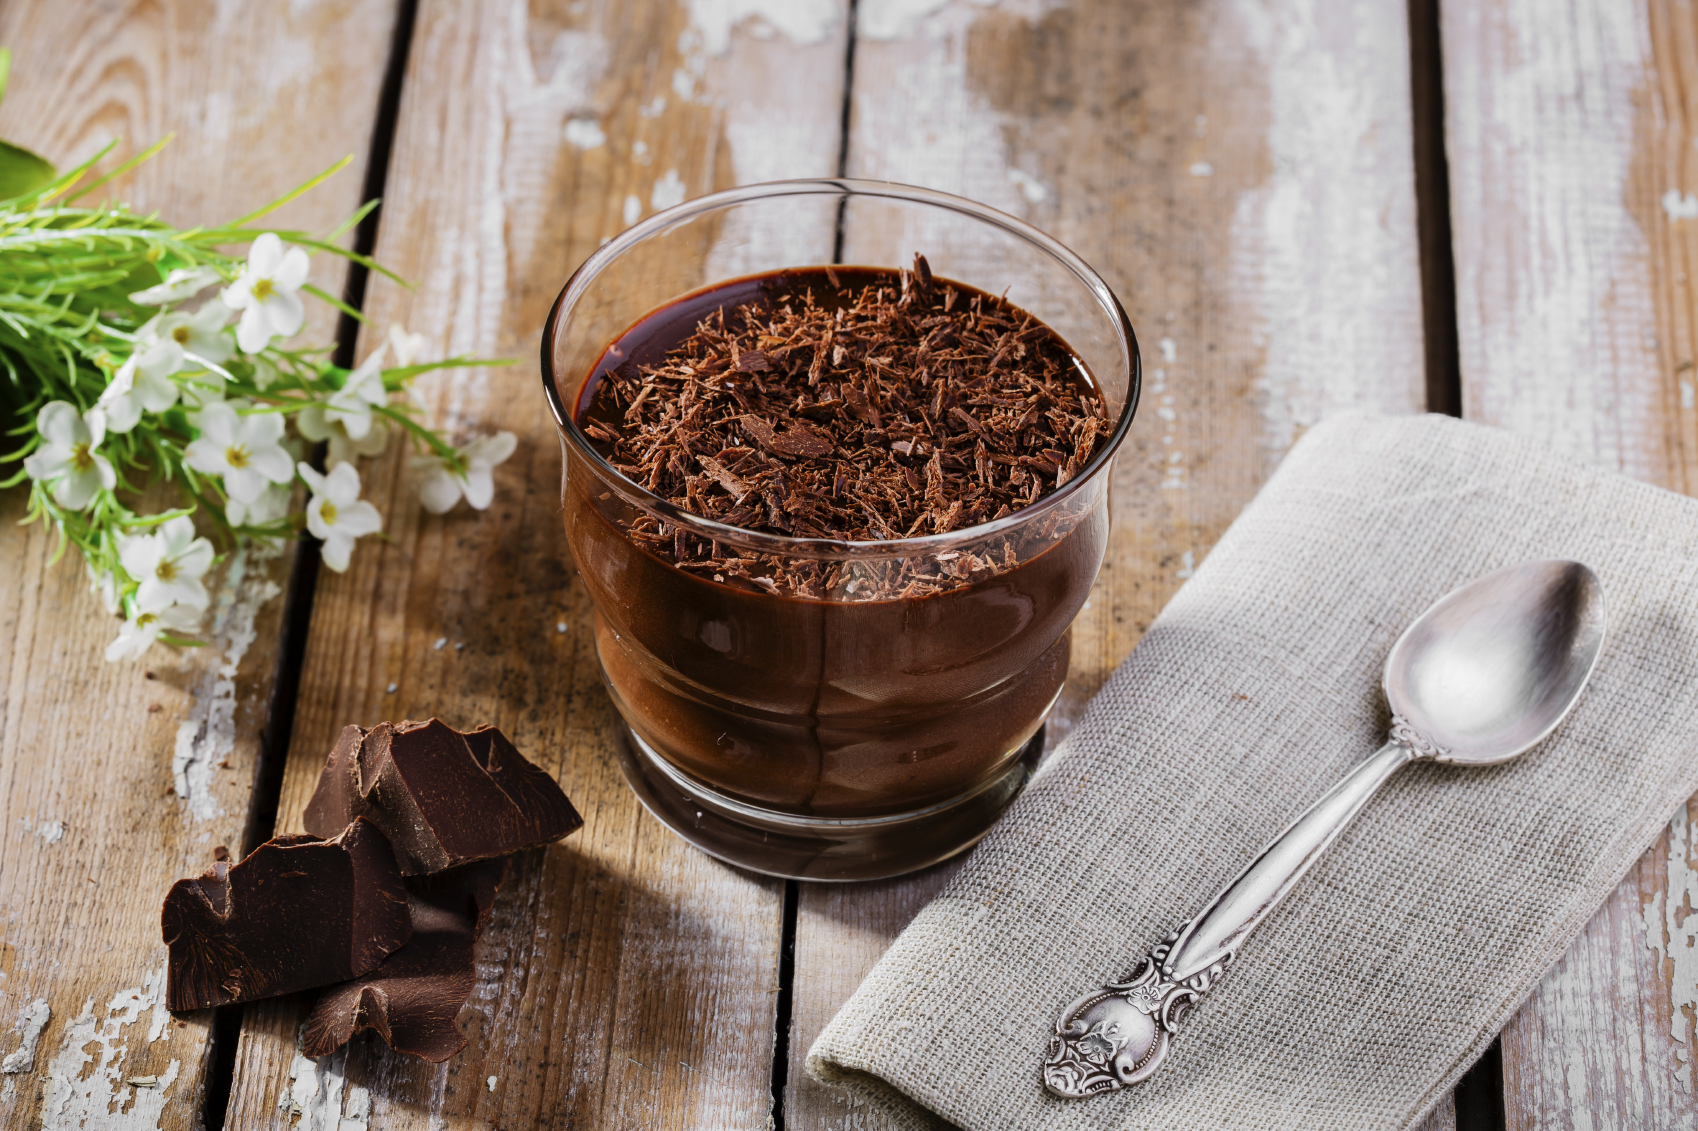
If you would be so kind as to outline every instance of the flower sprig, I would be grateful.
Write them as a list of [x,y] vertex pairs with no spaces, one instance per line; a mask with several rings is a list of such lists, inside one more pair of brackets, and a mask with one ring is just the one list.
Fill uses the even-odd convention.
[[[108,150],[61,176],[34,154],[0,142],[0,234],[0,405],[11,411],[17,444],[0,459],[21,465],[0,487],[30,482],[28,521],[48,522],[84,556],[94,591],[123,622],[107,658],[139,657],[154,643],[192,644],[210,599],[202,579],[220,557],[212,540],[197,532],[196,515],[227,552],[248,541],[314,536],[322,541],[322,561],[335,571],[347,570],[356,539],[380,533],[381,515],[361,494],[357,460],[383,452],[393,431],[406,434],[422,460],[421,502],[441,514],[463,497],[480,510],[493,499],[491,468],[512,455],[516,442],[509,432],[474,439],[460,447],[420,421],[402,394],[417,375],[434,369],[506,363],[458,356],[420,363],[421,338],[398,327],[353,370],[332,364],[328,349],[291,345],[305,323],[305,295],[360,319],[360,314],[310,283],[312,256],[332,253],[394,278],[390,272],[338,242],[376,205],[370,202],[332,232],[317,234],[259,226],[258,221],[347,165],[346,160],[251,214],[219,227],[180,229],[119,204],[79,207],[77,201],[158,151],[158,145],[97,180],[90,174]],[[175,488],[179,505],[152,515],[132,509],[145,490],[162,483]],[[326,444],[325,473],[302,459],[319,442]],[[297,484],[305,484],[308,501],[296,509]],[[248,244],[245,258],[224,250]]]

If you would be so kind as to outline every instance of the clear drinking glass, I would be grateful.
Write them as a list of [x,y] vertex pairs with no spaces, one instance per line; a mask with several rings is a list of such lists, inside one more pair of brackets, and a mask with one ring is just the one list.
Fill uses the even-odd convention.
[[[762,184],[709,195],[659,213],[605,244],[574,272],[551,311],[542,340],[543,383],[563,439],[563,519],[573,557],[596,608],[596,647],[609,692],[629,729],[621,767],[649,811],[686,839],[730,863],[775,875],[820,880],[855,880],[897,875],[946,858],[976,841],[1016,795],[1035,761],[1038,732],[1066,677],[1071,623],[1091,588],[1108,542],[1110,468],[1138,403],[1140,360],[1131,324],[1111,290],[1076,254],[1022,221],[948,194],[882,182],[811,180]],[[682,511],[612,469],[574,419],[585,381],[609,344],[651,311],[696,291],[749,275],[826,263],[890,267],[911,265],[914,252],[926,255],[934,275],[1002,295],[1061,334],[1106,402],[1113,430],[1075,477],[1036,503],[996,521],[943,534],[886,541],[804,539],[738,529]],[[656,557],[623,532],[645,514],[679,535],[715,540],[728,552],[832,563],[830,591],[804,598],[719,582]],[[888,597],[897,578],[916,573],[953,576],[955,587],[926,596]]]

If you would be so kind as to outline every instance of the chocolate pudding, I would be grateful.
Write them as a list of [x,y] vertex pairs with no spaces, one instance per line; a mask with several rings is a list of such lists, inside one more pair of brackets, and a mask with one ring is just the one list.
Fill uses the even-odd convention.
[[1068,632],[1104,557],[1109,521],[1100,491],[1061,493],[1112,429],[1102,396],[1082,363],[1052,329],[1001,298],[931,274],[920,259],[913,273],[871,268],[807,268],[738,279],[685,296],[645,316],[615,340],[565,402],[605,466],[566,444],[565,530],[597,612],[596,645],[613,699],[637,736],[665,760],[708,789],[764,809],[831,819],[902,814],[958,797],[1002,773],[1041,724],[1069,666]]

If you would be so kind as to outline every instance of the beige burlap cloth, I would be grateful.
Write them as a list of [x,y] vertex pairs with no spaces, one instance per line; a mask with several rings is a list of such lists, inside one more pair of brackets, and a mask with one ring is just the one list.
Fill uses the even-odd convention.
[[[1310,430],[1093,701],[1073,732],[941,896],[915,919],[809,1051],[808,1070],[890,1112],[901,1126],[1060,1131],[1083,1129],[1408,1129],[1457,1082],[1698,781],[1698,501],[1548,457],[1537,444],[1457,420],[1347,414]],[[1548,556],[1581,559],[1602,576],[1610,618],[1605,651],[1582,701],[1556,735],[1509,765],[1480,769],[1416,765],[1401,771],[1248,942],[1222,980],[1185,1021],[1162,1070],[1144,1086],[1073,1102],[1052,1098],[1040,1087],[1039,1066],[1059,1010],[1076,996],[1128,971],[1155,942],[1207,900],[1347,768],[1386,740],[1381,668],[1397,634],[1440,595],[1496,567]]]

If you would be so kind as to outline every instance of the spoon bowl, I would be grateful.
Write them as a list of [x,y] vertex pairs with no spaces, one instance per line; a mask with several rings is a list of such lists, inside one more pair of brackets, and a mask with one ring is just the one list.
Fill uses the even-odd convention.
[[1608,617],[1601,583],[1591,568],[1575,561],[1543,560],[1503,568],[1450,592],[1410,625],[1394,645],[1385,668],[1384,691],[1396,719],[1394,735],[1441,763],[1485,765],[1512,759],[1550,734],[1573,707],[1601,652]]

